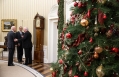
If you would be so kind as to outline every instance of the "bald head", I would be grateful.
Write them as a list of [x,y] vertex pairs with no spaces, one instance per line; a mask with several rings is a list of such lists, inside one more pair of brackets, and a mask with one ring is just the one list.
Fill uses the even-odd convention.
[[12,31],[16,32],[16,28],[17,27],[13,26],[11,28]]
[[23,29],[24,32],[28,31],[28,29],[29,28],[25,27]]

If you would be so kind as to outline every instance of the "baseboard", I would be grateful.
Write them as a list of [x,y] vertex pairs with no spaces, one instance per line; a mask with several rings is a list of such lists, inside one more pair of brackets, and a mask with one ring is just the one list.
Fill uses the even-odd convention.
[[44,58],[44,63],[48,63],[48,59],[46,58]]
[[[44,45],[43,50],[44,48],[44,63],[48,63],[48,59],[47,56],[48,58],[47,53],[48,55],[47,50],[47,46]],[[8,52],[10,51],[3,51],[3,57],[8,57]],[[32,60],[34,60],[34,48],[33,46],[32,55]],[[17,55],[17,51],[15,47],[15,51],[14,56],[16,59]],[[25,58],[25,55],[23,53],[23,58]]]

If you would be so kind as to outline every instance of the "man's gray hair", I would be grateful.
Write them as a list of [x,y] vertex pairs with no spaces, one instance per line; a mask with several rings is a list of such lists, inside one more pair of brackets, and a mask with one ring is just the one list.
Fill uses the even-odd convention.
[[28,31],[28,27],[24,27],[23,30],[24,28],[27,32]]

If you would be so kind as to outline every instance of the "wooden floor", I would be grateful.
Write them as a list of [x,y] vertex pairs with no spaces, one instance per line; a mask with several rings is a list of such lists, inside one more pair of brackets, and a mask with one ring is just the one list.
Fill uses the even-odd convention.
[[[52,77],[50,69],[50,64],[44,63],[34,63],[33,61],[32,65],[27,65],[30,67],[36,70],[40,73],[45,77]],[[0,60],[5,60],[6,62],[8,58],[6,57],[2,58],[4,59],[0,58]],[[14,58],[14,62],[17,62],[17,60],[18,59]]]
[[44,77],[52,77],[51,74],[50,68],[50,64],[41,63],[43,64],[36,63],[31,64],[33,65],[27,65],[41,73]]

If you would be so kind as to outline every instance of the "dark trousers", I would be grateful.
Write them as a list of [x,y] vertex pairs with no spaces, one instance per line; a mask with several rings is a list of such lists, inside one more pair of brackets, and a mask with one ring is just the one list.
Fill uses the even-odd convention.
[[9,49],[8,60],[8,65],[13,64],[13,59],[15,48],[7,48]]
[[17,46],[17,60],[20,62],[22,62],[23,50],[22,46]]
[[27,65],[28,64],[32,64],[32,47],[30,48],[24,48],[25,52],[25,64]]

